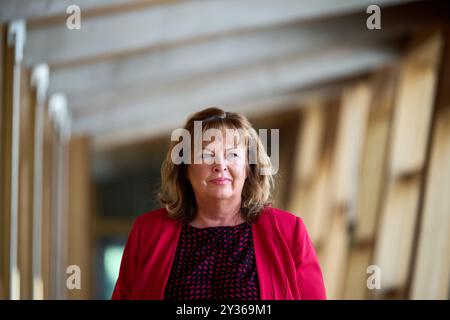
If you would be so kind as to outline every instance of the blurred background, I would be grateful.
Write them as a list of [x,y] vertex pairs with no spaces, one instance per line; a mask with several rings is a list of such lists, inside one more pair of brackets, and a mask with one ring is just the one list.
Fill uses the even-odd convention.
[[[280,129],[280,167],[274,192],[275,206],[302,216],[317,250],[330,299],[449,299],[450,282],[450,10],[449,1],[369,0],[207,0],[0,0],[0,299],[109,299],[116,280],[123,248],[134,218],[159,206],[154,196],[160,182],[160,167],[173,129],[180,127],[189,115],[211,105],[245,114],[257,129]],[[70,289],[69,283],[79,274],[79,288]]]

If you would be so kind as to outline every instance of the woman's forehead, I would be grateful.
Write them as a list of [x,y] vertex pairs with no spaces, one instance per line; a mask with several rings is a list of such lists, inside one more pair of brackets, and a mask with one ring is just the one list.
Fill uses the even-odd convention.
[[220,129],[215,129],[214,131],[207,133],[205,139],[205,131],[204,134],[204,138],[202,141],[202,148],[211,147],[216,147],[216,146],[228,148],[236,148],[245,147],[244,140],[242,137],[243,133],[242,130],[235,129],[229,128],[224,128]]
[[223,148],[226,150],[234,148],[245,148],[245,145],[239,141],[235,139],[233,142],[233,140],[229,141],[203,141],[202,146],[203,149],[208,149]]

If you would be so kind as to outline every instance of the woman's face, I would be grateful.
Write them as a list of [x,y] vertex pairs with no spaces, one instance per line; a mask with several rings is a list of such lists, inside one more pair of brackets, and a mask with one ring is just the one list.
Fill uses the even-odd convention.
[[233,200],[240,201],[242,191],[246,178],[246,147],[241,144],[227,144],[225,139],[216,141],[203,143],[203,149],[193,156],[203,160],[201,164],[189,164],[187,170],[187,176],[191,184],[197,199],[202,201],[217,200]]

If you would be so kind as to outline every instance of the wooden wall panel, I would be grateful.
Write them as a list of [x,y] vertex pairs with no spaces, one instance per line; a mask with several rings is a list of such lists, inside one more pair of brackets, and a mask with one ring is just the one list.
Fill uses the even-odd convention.
[[328,299],[341,299],[343,293],[345,282],[345,275],[347,271],[348,250],[349,244],[349,235],[347,231],[348,223],[348,218],[346,212],[336,208],[336,210],[331,212],[329,222],[331,226],[330,230],[323,248],[319,251],[318,255],[322,270]]
[[447,109],[440,111],[437,118],[435,139],[433,143],[432,157],[427,182],[427,186],[424,211],[420,224],[420,228],[418,252],[415,262],[416,263],[411,294],[411,298],[416,299],[449,299],[450,267],[450,198],[448,194],[450,187],[450,103]]
[[296,157],[300,160],[295,163],[296,167],[294,167],[297,179],[306,183],[312,179],[317,169],[317,164],[320,160],[322,149],[323,139],[325,128],[325,117],[326,113],[325,106],[317,100],[311,102],[301,109],[301,124],[297,140],[299,144],[297,148],[298,156]]
[[439,32],[431,31],[427,34],[422,34],[417,36],[401,66],[399,87],[396,95],[393,119],[393,127],[388,171],[389,177],[386,198],[383,203],[374,257],[374,263],[380,267],[382,273],[381,290],[375,293],[378,297],[392,293],[391,297],[405,298],[414,248],[415,227],[419,210],[419,204],[422,188],[421,186],[431,122],[437,78],[438,61],[442,45],[442,40]]
[[436,100],[436,110],[434,114],[434,125],[430,144],[427,174],[425,182],[424,200],[422,214],[418,222],[417,252],[415,257],[411,280],[410,299],[450,299],[450,198],[448,194],[450,187],[450,59],[450,26],[447,25],[445,31],[445,47],[440,70],[440,75]]
[[371,89],[369,84],[362,82],[344,90],[342,102],[342,108],[338,124],[338,131],[333,170],[334,178],[335,200],[337,204],[346,206],[351,211],[350,214],[353,215],[356,209],[356,199],[358,184],[358,178],[363,146],[363,137],[365,136],[368,116],[371,98]]
[[361,167],[358,180],[357,209],[353,227],[350,231],[351,241],[345,290],[343,299],[365,299],[367,295],[367,268],[371,263],[376,223],[379,210],[379,205],[386,178],[386,162],[393,101],[393,95],[395,88],[395,69],[385,69],[375,74],[371,82],[373,93],[368,116],[367,131],[363,138],[364,144]]
[[367,133],[364,139],[364,148],[359,181],[359,192],[356,216],[355,237],[355,242],[367,242],[373,241],[380,201],[386,178],[386,167],[387,153],[389,145],[389,134],[391,126],[392,112],[394,94],[396,86],[396,69],[387,69],[379,72],[375,75],[372,84],[374,93],[370,109],[367,129]]
[[[289,207],[289,211],[297,214],[302,217],[307,227],[313,243],[318,244],[318,228],[317,219],[318,211],[316,199],[322,188],[324,175],[320,164],[322,163],[323,139],[325,128],[325,122],[326,118],[325,107],[321,102],[315,100],[302,107],[299,111],[299,127],[297,135],[294,158],[293,171],[293,186],[290,197]],[[325,198],[323,198],[321,203],[326,203]],[[317,175],[321,175],[322,179],[318,178]]]
[[371,265],[370,261],[372,252],[370,249],[370,245],[357,245],[356,247],[352,248],[349,254],[347,271],[346,272],[346,276],[344,292],[341,298],[349,300],[358,300],[367,298],[367,280],[369,276],[367,272],[367,268]]
[[330,168],[330,162],[329,157],[326,157],[318,163],[317,168],[318,171],[312,181],[310,186],[300,189],[300,198],[303,199],[303,210],[306,214],[304,220],[311,238],[317,249],[319,249],[323,244],[331,227],[329,222],[332,205],[329,196],[331,192],[330,179],[331,181]]
[[330,228],[329,217],[332,206],[330,195],[332,191],[331,180],[331,155],[336,139],[336,118],[339,113],[339,104],[330,97],[322,97],[321,99],[316,98],[300,110],[300,129],[298,133],[294,164],[294,181],[289,204],[289,211],[299,213],[303,219],[313,242],[318,251],[321,247]]
[[354,223],[358,192],[359,175],[362,155],[363,139],[367,129],[367,122],[372,94],[369,83],[364,81],[344,89],[338,121],[336,149],[332,156],[332,162],[331,183],[333,192],[329,196],[332,202],[329,221],[331,225],[331,230],[326,239],[323,250],[319,255],[322,264],[328,297],[332,299],[341,299],[344,294],[346,284],[351,235],[348,228]]
[[[398,176],[415,172],[422,169],[424,161],[432,111],[432,106],[434,101],[437,77],[437,62],[442,44],[442,40],[439,33],[435,33],[414,44],[410,55],[406,57],[401,69],[399,86],[395,104],[394,125],[394,130],[392,139],[391,160],[391,174]],[[427,58],[423,57],[424,54],[430,54]]]
[[408,181],[397,180],[391,181],[387,194],[386,204],[383,210],[383,221],[378,236],[375,254],[375,264],[381,268],[382,274],[382,290],[399,290],[404,291],[408,275],[414,232],[415,218],[418,208],[418,201],[420,189],[417,179],[407,180]]

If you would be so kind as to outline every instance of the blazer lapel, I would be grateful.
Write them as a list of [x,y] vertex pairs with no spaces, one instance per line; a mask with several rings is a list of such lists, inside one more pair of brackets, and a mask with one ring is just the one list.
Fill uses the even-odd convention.
[[144,278],[146,287],[151,288],[147,293],[147,299],[163,300],[164,298],[165,288],[169,278],[172,265],[175,257],[178,241],[181,231],[181,223],[172,219],[168,219],[160,225],[155,226],[155,245],[151,247],[150,257],[147,261]]
[[253,235],[255,254],[256,263],[260,288],[261,300],[272,300],[285,299],[287,293],[286,280],[286,276],[283,272],[283,266],[277,250],[277,245],[275,241],[277,235],[275,235],[271,223],[269,208],[260,215],[253,225],[252,229]]

